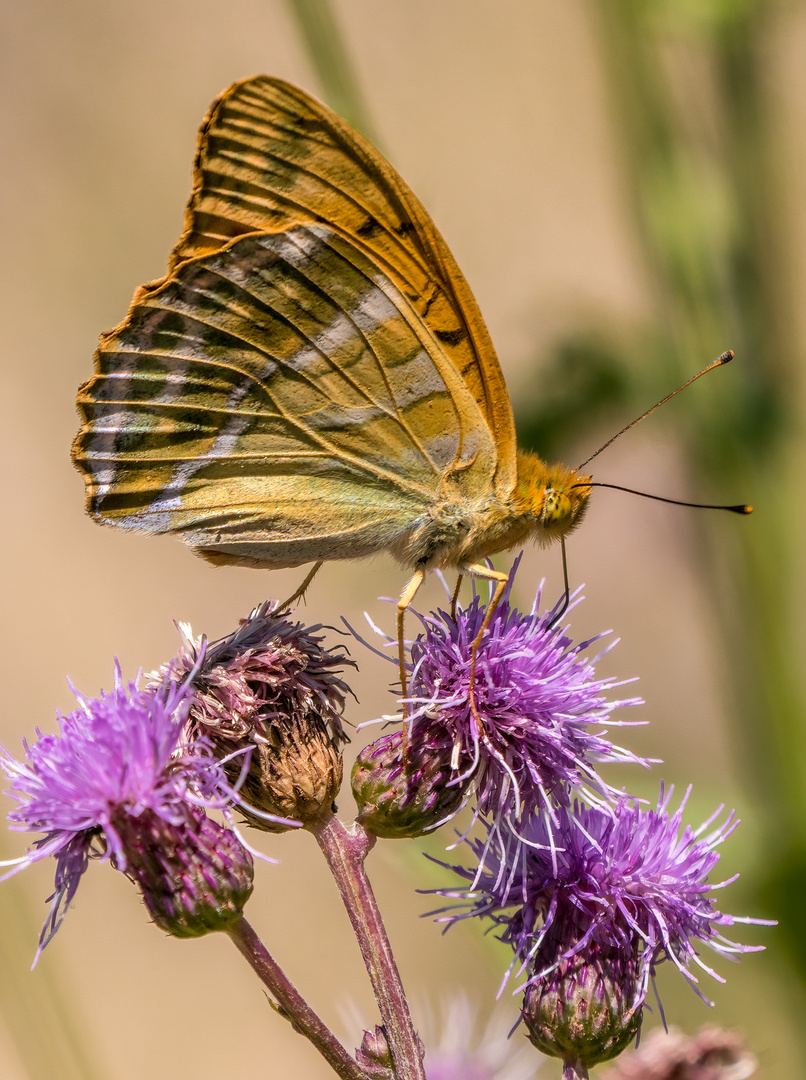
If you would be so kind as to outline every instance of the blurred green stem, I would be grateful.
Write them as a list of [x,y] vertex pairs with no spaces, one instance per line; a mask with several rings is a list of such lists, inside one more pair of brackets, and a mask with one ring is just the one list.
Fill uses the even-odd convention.
[[690,447],[692,473],[717,489],[717,499],[749,498],[758,502],[756,515],[745,522],[709,522],[710,554],[703,577],[727,634],[736,752],[758,794],[767,849],[775,865],[764,888],[785,931],[795,974],[806,982],[806,925],[799,913],[806,879],[806,713],[793,591],[800,552],[800,482],[792,434],[800,357],[795,344],[794,287],[785,255],[786,225],[776,179],[773,110],[765,64],[770,28],[777,6],[755,0],[723,5],[710,0],[692,6],[648,3],[644,0],[614,0],[594,7],[600,25],[615,122],[623,142],[633,205],[659,312],[660,359],[680,376],[729,346],[738,354],[717,413],[699,417],[699,442]]
[[13,1043],[17,1058],[24,1068],[27,1080],[95,1080],[105,1072],[86,1017],[76,1017],[75,998],[68,989],[69,981],[59,969],[58,954],[45,956],[32,974],[25,970],[34,957],[39,928],[32,915],[33,904],[20,881],[4,882],[0,894],[0,922],[4,928],[0,943],[0,1002],[8,1044]]
[[379,145],[373,130],[343,38],[328,0],[287,0],[288,7],[295,20],[311,61],[320,81],[324,97],[331,108],[360,131],[375,145]]

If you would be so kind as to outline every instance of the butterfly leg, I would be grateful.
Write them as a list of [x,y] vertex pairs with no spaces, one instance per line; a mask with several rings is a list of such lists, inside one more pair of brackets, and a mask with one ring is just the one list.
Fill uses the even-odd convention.
[[301,586],[289,597],[274,608],[275,613],[289,609],[296,600],[303,598],[306,591],[315,576],[323,564],[323,560],[315,562],[310,572],[306,576]]
[[471,646],[471,661],[469,683],[469,703],[480,733],[482,726],[478,713],[475,700],[475,676],[479,647],[496,608],[502,597],[508,581],[508,575],[481,564],[474,564],[460,567],[462,573],[472,577],[495,582],[495,588],[492,598],[489,603],[481,626],[478,633]]
[[455,622],[459,594],[463,577],[463,573],[458,573],[455,589],[452,596],[451,607],[451,617]]
[[397,606],[398,613],[397,622],[401,692],[402,697],[406,697],[407,689],[404,644],[404,619],[405,613],[423,582],[426,570],[418,569],[405,587],[399,599]]

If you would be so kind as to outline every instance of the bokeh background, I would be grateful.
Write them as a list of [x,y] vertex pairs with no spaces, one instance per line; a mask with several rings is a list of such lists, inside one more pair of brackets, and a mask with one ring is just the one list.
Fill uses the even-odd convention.
[[[404,3],[175,0],[5,0],[0,9],[0,138],[2,258],[3,487],[0,569],[3,610],[0,740],[14,753],[35,726],[53,731],[55,709],[72,707],[65,676],[88,695],[110,684],[114,655],[128,674],[157,667],[176,649],[175,618],[216,638],[260,600],[292,592],[300,574],[209,568],[175,541],[117,534],[84,517],[82,483],[69,462],[76,386],[90,374],[98,333],[121,321],[135,286],[160,275],[180,229],[198,126],[211,100],[232,81],[261,72],[279,75],[327,98],[371,134],[432,213],[474,290],[499,351],[525,445],[575,463],[683,377],[731,346],[738,357],[613,446],[596,463],[596,478],[681,498],[757,505],[749,519],[674,508],[602,491],[568,547],[572,582],[585,584],[587,599],[571,616],[577,638],[612,627],[622,641],[604,663],[607,671],[640,678],[648,726],[624,733],[634,752],[664,759],[651,775],[612,777],[654,800],[659,780],[693,786],[689,819],[697,824],[723,801],[744,819],[723,853],[724,874],[743,875],[723,896],[727,911],[779,919],[776,931],[738,928],[739,938],[768,946],[702,989],[717,1003],[710,1012],[670,969],[658,980],[669,1020],[691,1032],[709,1021],[743,1030],[766,1078],[801,1075],[804,893],[803,546],[803,403],[806,68],[806,13],[803,3],[747,0],[408,0]],[[254,979],[224,937],[183,943],[157,934],[124,876],[93,866],[66,923],[32,975],[28,970],[52,885],[52,868],[41,864],[0,887],[0,1075],[11,1080],[171,1077],[324,1080],[329,1070],[270,1008]],[[351,1008],[369,1025],[377,1019],[346,919],[311,838],[299,834],[259,841],[281,864],[260,867],[249,919],[314,1007],[344,1036],[357,1039]],[[506,958],[472,926],[441,936],[416,889],[440,883],[415,844],[379,843],[368,864],[418,1018],[461,987],[480,1005],[479,1025],[490,1010]],[[404,577],[386,558],[362,565],[329,565],[310,592],[304,617],[334,626],[371,617],[391,629],[393,611],[377,598],[398,593]],[[353,646],[361,667],[347,718],[354,725],[390,711],[393,669]],[[542,577],[551,600],[560,592],[559,552],[529,551],[519,576],[518,595],[527,604]],[[5,841],[7,857],[21,853],[22,837]],[[543,1062],[540,1076],[558,1076],[557,1062]]]

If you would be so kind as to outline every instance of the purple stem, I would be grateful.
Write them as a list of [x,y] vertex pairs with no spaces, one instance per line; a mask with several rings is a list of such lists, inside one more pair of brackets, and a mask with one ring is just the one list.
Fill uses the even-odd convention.
[[332,1033],[305,1001],[274,960],[249,924],[243,918],[227,931],[236,946],[249,963],[276,1001],[278,1012],[291,1022],[293,1028],[308,1039],[319,1051],[337,1075],[344,1080],[367,1080],[366,1074],[341,1045]]
[[426,1080],[423,1067],[421,1043],[414,1028],[400,977],[373,891],[365,870],[364,861],[375,840],[355,821],[349,828],[333,816],[310,827],[322,850],[338,887],[359,944],[380,1012],[392,1058],[397,1080]]

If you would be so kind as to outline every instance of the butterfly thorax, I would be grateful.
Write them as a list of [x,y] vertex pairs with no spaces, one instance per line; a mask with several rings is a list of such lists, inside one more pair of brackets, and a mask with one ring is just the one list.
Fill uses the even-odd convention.
[[458,498],[447,492],[435,501],[426,514],[391,547],[392,552],[404,565],[412,567],[457,567],[472,563],[531,540],[545,545],[571,531],[582,519],[590,491],[585,485],[589,479],[562,465],[548,465],[534,454],[518,452],[518,480],[512,492],[506,497],[486,494],[478,499]]

